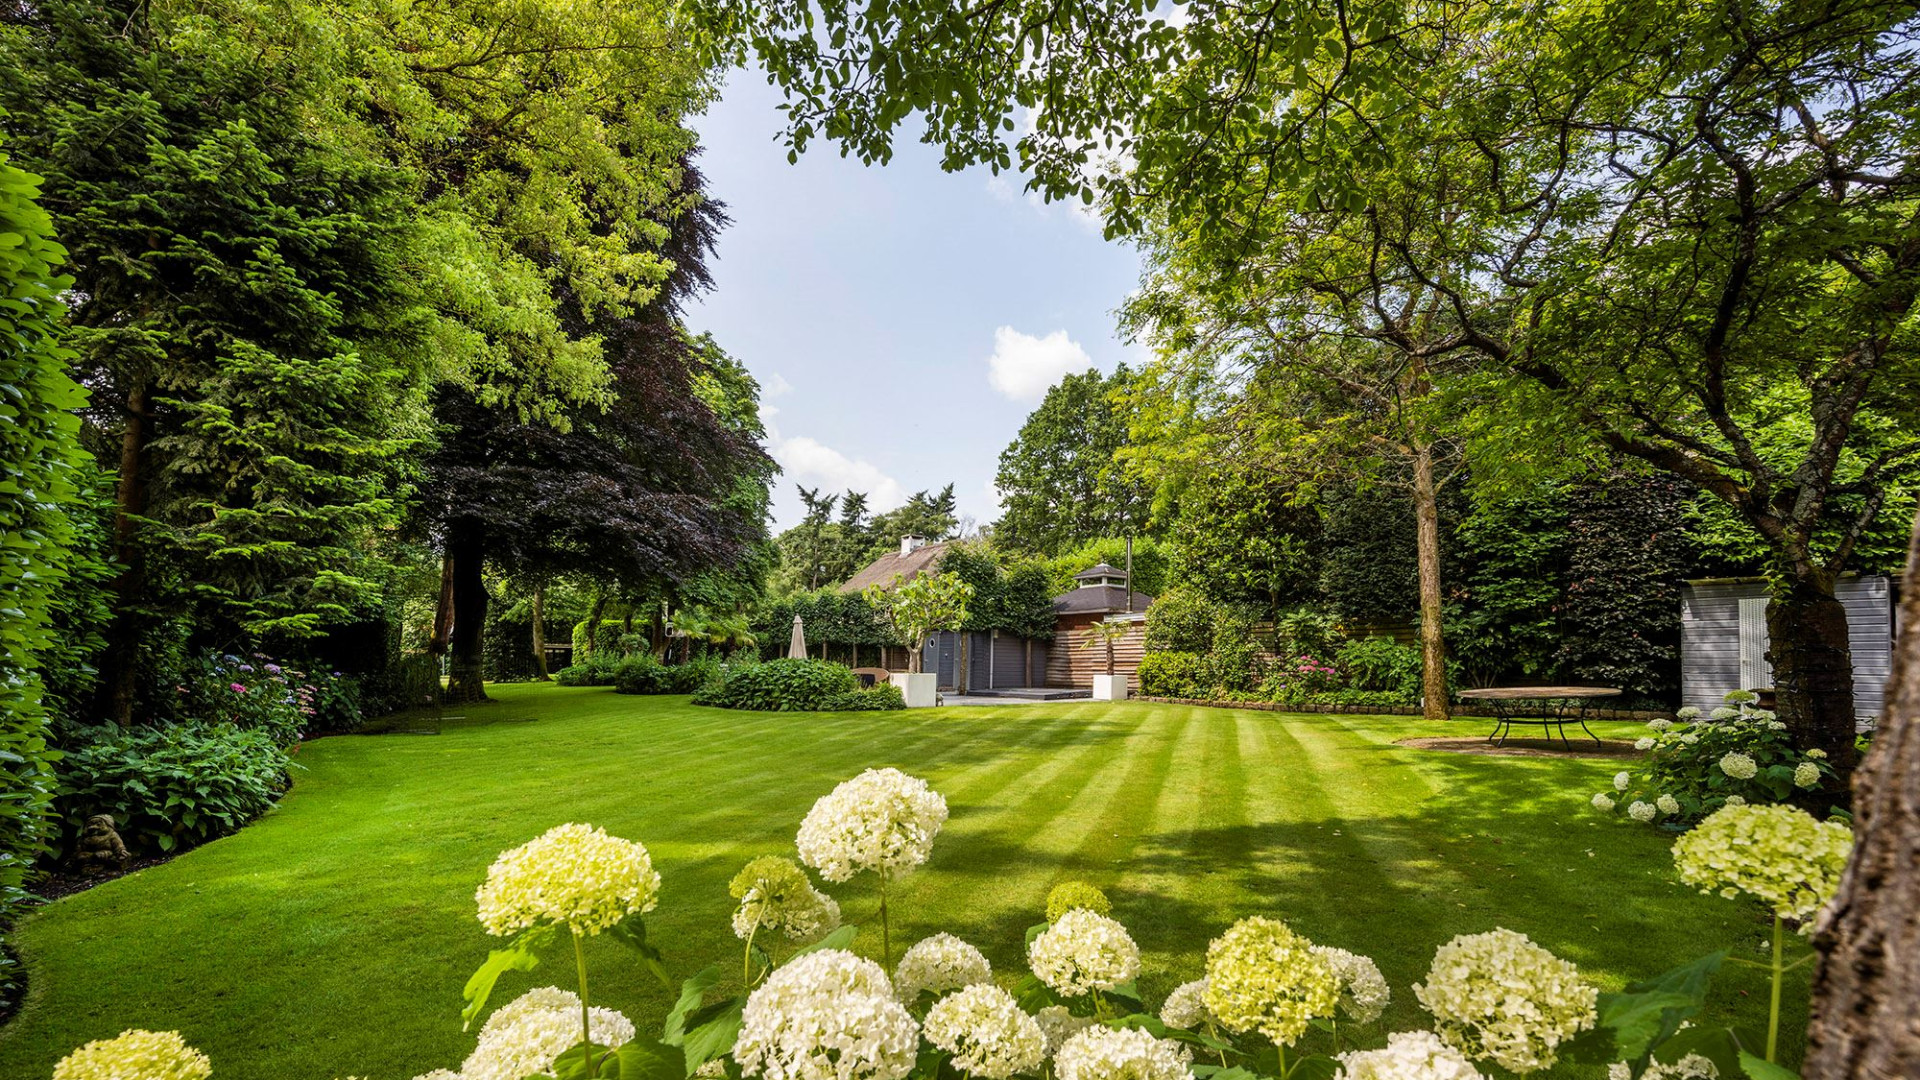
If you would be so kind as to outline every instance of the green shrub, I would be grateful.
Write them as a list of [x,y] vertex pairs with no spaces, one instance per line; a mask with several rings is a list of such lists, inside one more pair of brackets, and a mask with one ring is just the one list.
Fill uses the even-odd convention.
[[757,664],[727,669],[724,678],[707,684],[693,698],[695,704],[725,708],[760,711],[825,711],[836,698],[858,691],[858,681],[851,669],[838,663],[809,659],[778,659]]
[[1384,637],[1370,637],[1348,640],[1340,645],[1335,656],[1337,664],[1344,672],[1348,689],[1398,694],[1404,698],[1403,703],[1410,704],[1421,700],[1423,666],[1419,649]]
[[269,809],[290,784],[291,759],[266,730],[244,730],[229,724],[190,724],[156,728],[117,729],[106,727],[81,729],[57,766],[58,788],[56,811],[74,834],[91,814],[111,814],[131,850],[174,852],[233,832]]
[[1214,645],[1216,627],[1223,615],[1222,607],[1191,587],[1182,586],[1169,591],[1154,601],[1148,608],[1144,646],[1148,652],[1180,652],[1200,654],[1209,651]]
[[325,703],[332,711],[351,710],[351,718],[331,717],[325,723],[343,722],[348,728],[359,722],[358,708],[348,688],[330,685],[325,692],[303,672],[258,653],[245,657],[232,654],[208,654],[191,663],[178,689],[180,716],[206,726],[231,725],[242,730],[267,732],[280,746],[291,746],[307,731],[323,727],[320,708]]
[[664,665],[648,654],[642,653],[622,659],[613,669],[612,683],[618,693],[648,695],[694,693],[720,677],[721,667],[717,661],[705,658],[678,665]]
[[582,662],[561,669],[553,675],[554,680],[561,686],[614,686],[616,672],[623,658],[609,652],[590,655]]
[[870,711],[886,711],[905,708],[906,704],[901,690],[890,683],[881,683],[871,687],[835,695],[824,705],[822,711],[843,712]]
[[1195,698],[1210,696],[1211,688],[1207,657],[1188,651],[1157,651],[1144,654],[1137,673],[1142,695],[1158,697]]
[[1703,717],[1693,708],[1681,709],[1679,721],[1653,720],[1635,746],[1647,755],[1634,769],[1619,774],[1613,789],[1596,796],[1593,804],[1604,811],[1630,811],[1635,804],[1645,805],[1638,820],[1669,825],[1690,825],[1726,805],[1730,797],[1752,804],[1786,803],[1799,799],[1825,805],[1817,790],[1830,784],[1835,773],[1821,752],[1795,749],[1785,725],[1770,711],[1755,708],[1752,692],[1735,691],[1726,695],[1728,704]]

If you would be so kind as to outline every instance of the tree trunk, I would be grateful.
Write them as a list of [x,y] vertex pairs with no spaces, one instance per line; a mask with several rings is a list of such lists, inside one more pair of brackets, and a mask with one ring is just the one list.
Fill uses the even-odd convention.
[[546,643],[544,625],[544,587],[535,587],[531,599],[531,641],[536,681],[549,681],[550,677],[546,655]]
[[597,591],[588,615],[585,638],[586,654],[590,658],[598,652],[598,634],[606,603],[604,591]]
[[925,645],[925,638],[908,646],[907,669],[909,674],[917,674],[922,673],[923,665],[923,656]]
[[1831,578],[1802,577],[1777,586],[1767,608],[1769,654],[1780,719],[1789,725],[1795,743],[1803,748],[1820,748],[1828,754],[1840,779],[1840,789],[1830,794],[1844,802],[1847,780],[1856,764],[1853,677],[1846,610],[1835,596]]
[[1443,635],[1438,504],[1431,449],[1425,444],[1419,444],[1412,459],[1420,609],[1420,635],[1423,666],[1423,715],[1429,721],[1444,722],[1449,719],[1449,701],[1446,683],[1445,650]]
[[127,395],[117,487],[114,526],[115,555],[121,569],[110,585],[113,616],[108,632],[101,683],[105,712],[112,722],[125,728],[131,722],[136,690],[141,623],[137,608],[144,592],[144,556],[137,542],[137,518],[146,511],[146,489],[143,476],[144,452],[151,435],[152,416],[149,385],[144,379],[134,382]]
[[443,556],[441,584],[431,636],[428,643],[428,653],[436,657],[442,656],[447,652],[453,617],[453,561],[451,556]]
[[1842,878],[1838,895],[1817,924],[1814,945],[1821,955],[1814,982],[1808,1054],[1802,1071],[1807,1080],[1890,1080],[1920,1076],[1920,522],[1916,521],[1902,594],[1902,630],[1888,689],[1888,703],[1869,751],[1853,778],[1856,847]]
[[472,702],[488,700],[484,687],[483,638],[488,601],[483,575],[485,544],[484,527],[477,521],[463,519],[453,522],[449,529],[447,554],[454,564],[454,610],[450,641],[450,673],[447,699],[454,702]]

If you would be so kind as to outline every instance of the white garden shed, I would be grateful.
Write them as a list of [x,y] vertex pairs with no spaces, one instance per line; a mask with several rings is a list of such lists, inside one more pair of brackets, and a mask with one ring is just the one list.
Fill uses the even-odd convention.
[[[1766,658],[1768,639],[1765,617],[1768,593],[1764,580],[1755,578],[1690,580],[1682,591],[1681,704],[1707,711],[1723,703],[1724,695],[1733,690],[1772,687],[1771,667]],[[1885,689],[1891,670],[1894,607],[1891,581],[1884,575],[1859,575],[1842,578],[1835,593],[1847,610],[1857,718],[1873,721],[1884,707]]]

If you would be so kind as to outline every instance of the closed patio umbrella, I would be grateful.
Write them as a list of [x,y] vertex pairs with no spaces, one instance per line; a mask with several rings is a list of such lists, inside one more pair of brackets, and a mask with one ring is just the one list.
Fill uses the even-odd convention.
[[796,615],[793,622],[792,633],[788,657],[798,659],[807,658],[807,649],[804,634],[802,617]]

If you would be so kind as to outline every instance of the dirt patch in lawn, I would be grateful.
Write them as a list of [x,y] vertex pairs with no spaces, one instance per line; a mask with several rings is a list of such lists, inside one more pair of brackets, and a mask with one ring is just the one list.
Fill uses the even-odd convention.
[[1633,758],[1641,755],[1631,742],[1607,741],[1596,746],[1592,739],[1570,737],[1571,749],[1556,739],[1508,738],[1503,745],[1497,745],[1483,737],[1421,737],[1398,740],[1397,744],[1419,749],[1490,756],[1546,757]]

